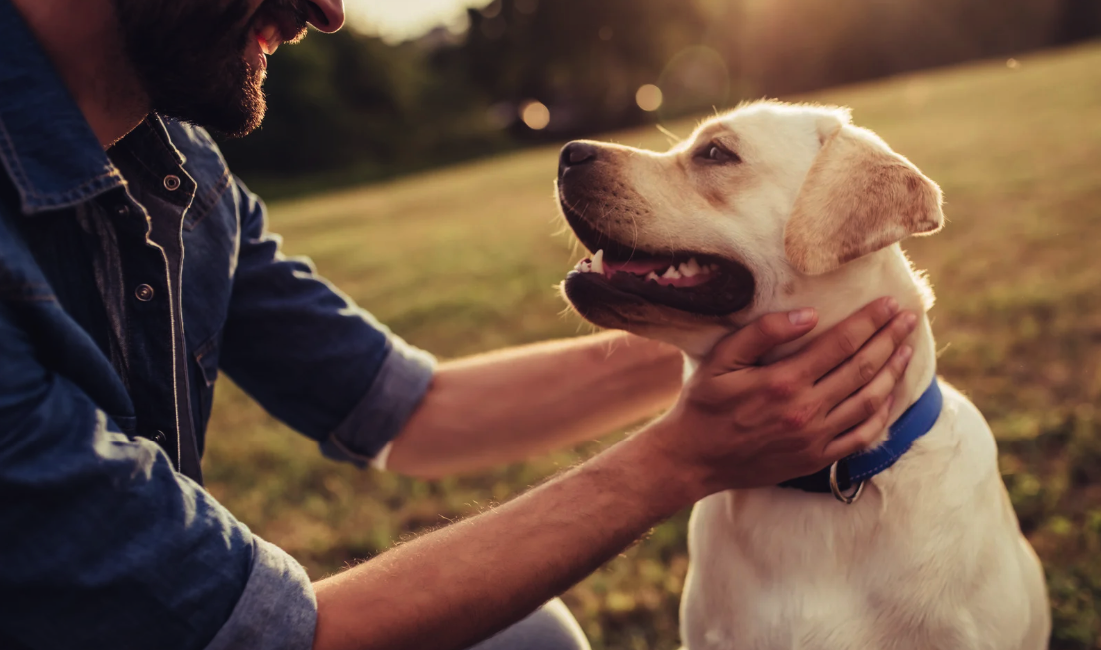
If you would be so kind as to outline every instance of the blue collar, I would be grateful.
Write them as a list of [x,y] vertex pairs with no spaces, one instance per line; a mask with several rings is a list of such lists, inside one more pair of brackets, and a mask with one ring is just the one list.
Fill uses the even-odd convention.
[[82,113],[28,26],[9,0],[0,0],[0,164],[19,194],[22,213],[27,214],[70,207],[123,184],[122,176],[109,159]]
[[[847,491],[891,467],[903,455],[910,449],[914,442],[930,431],[937,421],[943,405],[943,398],[938,381],[935,377],[930,386],[919,398],[890,428],[887,440],[876,448],[847,457],[837,464],[837,483],[840,490]],[[817,473],[781,483],[780,487],[800,489],[809,492],[830,494],[833,490],[830,484],[830,470],[828,468]]]

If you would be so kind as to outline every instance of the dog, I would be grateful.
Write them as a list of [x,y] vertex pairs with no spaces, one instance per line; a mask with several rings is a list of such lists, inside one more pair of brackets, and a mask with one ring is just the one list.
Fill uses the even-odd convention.
[[918,416],[927,420],[918,437],[891,466],[858,484],[841,485],[832,467],[826,491],[779,487],[718,493],[696,503],[689,524],[690,567],[681,604],[681,636],[687,650],[930,650],[1036,650],[1047,647],[1051,623],[1043,572],[1037,556],[1021,532],[998,469],[995,439],[982,415],[966,397],[936,377],[935,345],[927,316],[934,297],[925,276],[915,271],[898,243],[907,237],[936,233],[944,223],[941,188],[871,131],[854,126],[848,109],[761,100],[703,122],[691,137],[663,153],[588,141],[571,142],[562,151],[556,188],[562,215],[592,256],[578,263],[561,285],[565,298],[582,317],[601,327],[626,330],[680,347],[690,373],[720,339],[767,313],[815,306],[821,318],[812,334],[777,349],[768,361],[790,355],[871,300],[888,295],[923,316],[908,341],[915,353],[895,391],[892,424],[879,441],[883,449]]

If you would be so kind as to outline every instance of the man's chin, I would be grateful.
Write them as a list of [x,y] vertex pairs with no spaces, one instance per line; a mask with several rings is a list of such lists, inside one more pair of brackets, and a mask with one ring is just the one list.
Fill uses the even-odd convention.
[[260,85],[262,78],[262,72],[256,80],[251,79],[229,95],[209,92],[207,98],[192,97],[189,101],[154,101],[154,106],[159,114],[202,127],[223,138],[241,138],[256,130],[261,124],[266,113],[266,101]]
[[246,107],[235,115],[224,114],[221,120],[211,121],[206,124],[198,124],[221,137],[231,139],[241,138],[251,133],[260,127],[266,113],[266,104],[261,96],[259,104]]

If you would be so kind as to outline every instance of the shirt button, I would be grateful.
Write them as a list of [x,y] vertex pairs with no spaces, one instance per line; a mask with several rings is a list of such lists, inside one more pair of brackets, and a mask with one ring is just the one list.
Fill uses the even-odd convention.
[[181,181],[179,177],[175,175],[169,175],[164,178],[163,184],[165,188],[169,191],[175,191],[181,187]]
[[163,446],[167,441],[167,437],[162,431],[158,430],[151,435],[150,439],[157,444]]
[[148,302],[152,300],[154,296],[154,291],[152,287],[146,284],[140,284],[135,291],[135,295],[138,300],[144,302]]

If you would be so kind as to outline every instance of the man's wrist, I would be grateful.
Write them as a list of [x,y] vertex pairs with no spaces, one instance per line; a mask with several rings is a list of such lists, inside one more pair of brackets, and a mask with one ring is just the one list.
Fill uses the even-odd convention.
[[675,454],[669,453],[668,446],[662,442],[673,434],[674,423],[662,418],[607,451],[594,461],[612,463],[623,469],[625,482],[632,493],[654,507],[656,516],[661,520],[668,518],[707,495],[705,473],[701,467],[694,466]]

